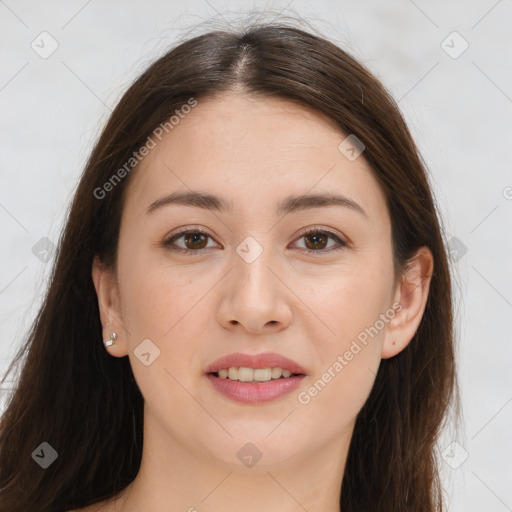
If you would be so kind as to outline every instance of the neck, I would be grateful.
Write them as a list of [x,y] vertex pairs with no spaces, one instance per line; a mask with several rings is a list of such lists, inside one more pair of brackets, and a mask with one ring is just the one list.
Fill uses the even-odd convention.
[[[311,452],[303,451],[294,455],[286,460],[271,464],[265,464],[264,453],[258,462],[251,467],[219,460],[201,450],[197,451],[176,440],[156,420],[145,417],[143,454],[139,474],[115,503],[114,512],[161,512],[165,510],[181,510],[189,512],[216,512],[220,510],[234,512],[242,509],[246,512],[305,512],[340,512],[340,490],[348,449],[354,425],[350,425],[334,439]],[[244,444],[237,443],[236,452]]]

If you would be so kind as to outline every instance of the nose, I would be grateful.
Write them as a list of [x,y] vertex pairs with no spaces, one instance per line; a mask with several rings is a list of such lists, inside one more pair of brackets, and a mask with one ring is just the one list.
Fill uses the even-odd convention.
[[285,273],[271,253],[271,249],[266,249],[253,261],[247,260],[235,253],[233,259],[233,267],[224,280],[218,312],[218,319],[222,326],[228,329],[241,329],[251,333],[264,333],[277,332],[289,326],[293,316],[291,304],[293,294],[286,284],[287,280]]

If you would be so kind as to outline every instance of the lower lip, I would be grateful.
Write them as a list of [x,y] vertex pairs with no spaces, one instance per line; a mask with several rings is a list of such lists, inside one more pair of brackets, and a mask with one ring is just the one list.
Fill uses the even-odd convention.
[[207,374],[208,379],[219,393],[237,402],[255,404],[267,402],[277,399],[288,394],[297,389],[305,375],[300,375],[272,380],[267,382],[259,383],[249,383],[227,379],[220,378],[212,374]]

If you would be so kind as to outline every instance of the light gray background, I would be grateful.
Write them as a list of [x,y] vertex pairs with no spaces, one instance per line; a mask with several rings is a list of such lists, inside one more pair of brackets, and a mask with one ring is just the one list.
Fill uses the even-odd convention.
[[[93,143],[108,114],[135,76],[174,41],[197,34],[227,19],[236,26],[241,14],[252,8],[301,16],[321,33],[352,52],[382,80],[398,101],[428,166],[450,244],[459,249],[452,254],[456,283],[459,372],[465,421],[461,434],[447,429],[440,443],[444,480],[452,511],[512,510],[512,449],[511,324],[512,302],[512,174],[510,168],[512,145],[512,73],[510,64],[512,4],[511,0],[450,2],[413,0],[373,1],[264,2],[226,2],[217,0],[124,2],[0,0],[0,39],[2,48],[0,72],[0,103],[2,111],[0,214],[1,237],[0,310],[0,374],[4,373],[40,305],[52,260],[45,264],[33,254],[32,247],[44,236],[57,243],[65,212]],[[45,30],[59,43],[56,51],[44,60],[30,46],[50,48],[50,39],[40,41]],[[453,59],[464,47],[464,39],[470,45],[465,52]],[[456,30],[463,40],[451,35]]]

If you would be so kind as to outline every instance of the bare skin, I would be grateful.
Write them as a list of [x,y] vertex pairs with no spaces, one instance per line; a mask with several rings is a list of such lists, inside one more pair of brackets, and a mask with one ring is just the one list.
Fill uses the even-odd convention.
[[[91,512],[160,512],[164,510],[246,512],[339,512],[341,483],[355,419],[371,390],[381,359],[394,356],[406,347],[417,329],[425,308],[433,265],[429,249],[419,249],[406,276],[395,276],[393,269],[390,220],[383,193],[362,156],[351,162],[337,148],[346,136],[320,114],[285,100],[248,97],[238,91],[200,102],[144,160],[132,177],[122,217],[117,270],[104,268],[96,258],[92,273],[100,307],[104,340],[117,331],[117,342],[106,349],[112,357],[128,357],[145,401],[143,460],[135,481],[116,497],[80,510]],[[303,365],[307,374],[297,391],[265,404],[241,404],[219,394],[204,375],[205,367],[216,359],[232,352],[277,352]],[[208,193],[227,199],[233,210],[223,212],[173,204],[145,213],[153,202],[175,191]],[[364,211],[341,205],[310,208],[278,215],[276,205],[290,195],[333,193],[345,195]],[[142,364],[133,352],[145,338],[160,349],[160,355],[149,367]],[[385,315],[391,317],[356,355],[351,347],[358,335]],[[249,264],[235,250],[248,236],[257,241],[263,252]],[[181,228],[202,229],[208,234],[189,243],[183,235],[169,246],[163,244]],[[262,458],[250,468],[236,454],[248,443],[256,447]],[[330,369],[332,379],[312,397],[307,391]],[[354,354],[339,371],[333,373],[333,364],[349,350]],[[303,236],[304,228],[317,228],[316,235]],[[324,232],[333,231],[347,246]],[[195,250],[197,255],[183,254],[180,249]]]

